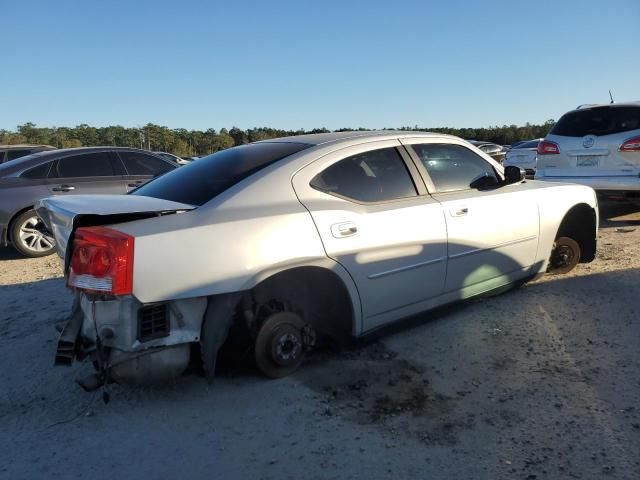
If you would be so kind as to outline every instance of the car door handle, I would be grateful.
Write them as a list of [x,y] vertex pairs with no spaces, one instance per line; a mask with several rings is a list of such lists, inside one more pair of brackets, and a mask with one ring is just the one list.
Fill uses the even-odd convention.
[[331,231],[332,235],[336,238],[341,238],[351,236],[357,233],[357,227],[354,222],[343,222],[341,223],[333,224],[331,227]]
[[67,185],[60,185],[60,186],[52,188],[52,191],[57,192],[66,192],[70,191],[75,190],[76,187],[75,186]]
[[137,181],[133,183],[128,183],[128,186],[131,187],[136,187],[141,185],[145,182],[141,180],[142,181]]
[[464,206],[465,207],[455,207],[450,210],[450,212],[451,216],[456,217],[465,216],[467,215],[469,211],[468,207]]

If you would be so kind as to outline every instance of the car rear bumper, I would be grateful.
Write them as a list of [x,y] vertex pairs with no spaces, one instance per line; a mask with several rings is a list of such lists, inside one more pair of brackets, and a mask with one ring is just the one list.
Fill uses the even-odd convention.
[[186,368],[190,354],[189,344],[198,341],[200,337],[202,320],[207,303],[205,298],[194,298],[154,304],[142,304],[132,297],[126,297],[103,300],[78,293],[70,318],[61,333],[54,363],[58,365],[70,365],[75,360],[90,358],[99,366],[101,372],[108,372],[109,377],[119,382],[144,384],[164,380],[180,374]]
[[551,182],[570,183],[582,184],[590,187],[597,191],[640,191],[640,177],[635,175],[605,176],[548,176],[539,170],[535,176],[535,180]]

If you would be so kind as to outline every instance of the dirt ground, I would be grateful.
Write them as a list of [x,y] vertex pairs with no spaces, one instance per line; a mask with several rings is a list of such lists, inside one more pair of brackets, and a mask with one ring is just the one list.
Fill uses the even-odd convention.
[[211,388],[199,375],[184,376],[172,385],[155,388],[111,387],[111,402],[104,404],[99,394],[85,394],[73,381],[88,373],[91,366],[79,363],[70,368],[52,368],[56,338],[55,324],[65,319],[72,301],[64,286],[57,258],[22,260],[5,248],[0,256],[0,479],[64,478],[109,479],[113,478],[328,479],[428,478],[433,479],[640,479],[640,206],[623,203],[603,204],[597,259],[566,276],[545,278],[500,296],[476,300],[418,318],[399,331],[339,354],[316,354],[295,376],[276,381],[264,380],[254,371],[228,369]]

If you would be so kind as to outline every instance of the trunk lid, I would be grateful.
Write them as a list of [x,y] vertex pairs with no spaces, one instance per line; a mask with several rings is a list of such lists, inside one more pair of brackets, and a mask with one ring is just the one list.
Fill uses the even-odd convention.
[[196,206],[150,197],[131,195],[75,195],[64,197],[51,197],[39,200],[35,205],[36,212],[52,233],[56,242],[56,251],[63,260],[66,254],[68,243],[74,229],[80,226],[93,226],[119,223],[157,216],[178,213],[194,209]]

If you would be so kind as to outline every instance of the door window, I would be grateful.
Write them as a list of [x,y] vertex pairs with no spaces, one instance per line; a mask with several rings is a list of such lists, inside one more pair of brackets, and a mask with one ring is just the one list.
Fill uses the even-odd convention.
[[44,179],[48,177],[52,162],[48,162],[43,164],[42,164],[24,171],[20,176],[23,178],[36,179]]
[[348,157],[331,166],[313,178],[310,185],[317,190],[364,202],[379,202],[408,197],[416,196],[417,192],[404,162],[395,148],[385,148],[370,151]]
[[92,153],[77,155],[60,159],[51,173],[52,176],[61,178],[74,177],[105,177],[114,176],[115,174],[110,158],[110,154],[106,152],[100,152],[96,153]]
[[30,150],[8,150],[7,153],[7,161],[13,160],[19,158],[29,155],[34,151]]
[[118,153],[124,164],[129,175],[133,175],[156,176],[167,172],[176,168],[170,163],[154,156],[136,152],[123,151]]
[[411,146],[427,171],[436,189],[436,193],[448,192],[473,188],[484,189],[497,186],[499,182],[496,172],[489,163],[466,147],[454,144],[416,144]]

